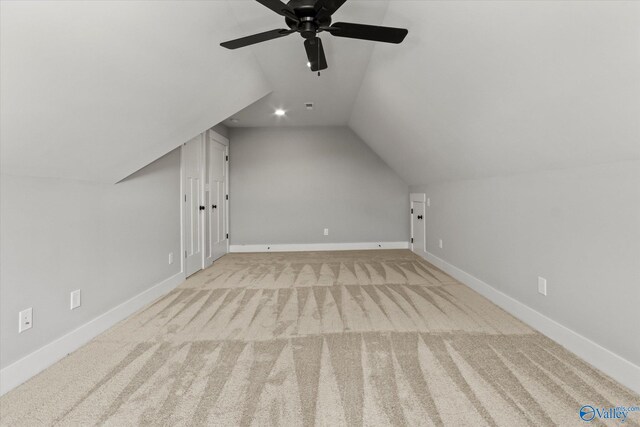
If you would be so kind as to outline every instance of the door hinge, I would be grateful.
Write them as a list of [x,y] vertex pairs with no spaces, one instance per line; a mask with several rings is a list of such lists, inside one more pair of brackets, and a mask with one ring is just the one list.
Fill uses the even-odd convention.
[[227,155],[225,160],[228,161],[229,160],[229,156]]
[[411,243],[415,242],[414,241],[414,238],[411,238]]
[[187,258],[187,251],[184,252],[184,257]]
[[229,234],[227,232],[226,236],[227,240],[229,238]]
[[187,195],[185,193],[184,198],[185,204],[187,200]]
[[414,212],[413,208],[411,208],[411,214],[415,213]]
[[229,196],[228,193],[226,196],[226,200],[229,200]]

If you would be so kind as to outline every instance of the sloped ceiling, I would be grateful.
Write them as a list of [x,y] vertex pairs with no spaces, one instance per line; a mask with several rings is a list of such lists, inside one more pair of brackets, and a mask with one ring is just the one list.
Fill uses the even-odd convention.
[[[374,46],[373,42],[333,37],[325,33],[321,33],[329,67],[318,76],[306,67],[307,57],[303,45],[304,39],[297,34],[248,47],[254,54],[273,90],[268,96],[234,115],[238,123],[227,121],[226,125],[232,127],[277,126],[334,126],[347,124]],[[231,4],[231,9],[244,35],[279,28],[287,28],[283,18],[254,1],[243,1],[233,0]],[[387,9],[388,1],[369,1],[349,0],[333,16],[333,22],[356,22],[377,25],[382,23]],[[276,117],[273,113],[277,107],[287,110],[287,117]],[[304,102],[314,102],[314,111],[305,110]]]
[[457,2],[405,1],[393,0],[389,6],[384,24],[408,27],[409,35],[401,46],[376,45],[349,122],[352,129],[410,184],[426,184],[439,181],[469,179],[640,158],[640,2]]
[[220,41],[242,35],[225,1],[69,1],[3,2],[1,6],[1,58],[0,102],[2,173],[108,182],[116,182],[269,93],[270,87],[250,51],[229,51],[219,47]]
[[[410,184],[485,177],[640,158],[640,2],[625,2],[347,1],[334,19],[409,28],[409,35],[401,46],[325,37],[330,68],[319,78],[306,69],[302,40],[294,35],[250,48],[231,51],[219,47],[221,41],[284,25],[281,18],[253,1],[77,1],[0,2],[0,132],[2,173],[111,182],[117,182],[209,127],[237,113],[241,126],[347,124]],[[289,110],[286,120],[278,121],[270,114],[275,106]],[[306,101],[316,101],[316,110],[309,115],[300,105]]]

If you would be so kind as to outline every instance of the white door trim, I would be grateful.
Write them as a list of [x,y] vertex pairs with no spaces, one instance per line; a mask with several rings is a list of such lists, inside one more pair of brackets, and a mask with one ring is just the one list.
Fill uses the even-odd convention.
[[200,212],[199,216],[198,216],[200,224],[199,231],[200,229],[200,240],[201,262],[201,269],[204,269],[208,266],[205,259],[206,231],[206,211],[208,208],[207,201],[205,200],[205,196],[208,189],[208,184],[205,179],[207,176],[207,169],[208,165],[207,158],[207,146],[206,131],[199,135],[200,139],[200,148],[201,168],[200,179],[201,183],[200,188],[200,199],[202,204],[205,208],[205,210]]
[[186,143],[183,143],[180,147],[180,188],[179,201],[180,223],[180,252],[179,256],[180,260],[181,272],[186,276],[186,267],[185,252],[186,248],[185,241],[185,218],[184,205],[185,179],[184,175],[185,171],[184,162],[184,154],[183,150]]

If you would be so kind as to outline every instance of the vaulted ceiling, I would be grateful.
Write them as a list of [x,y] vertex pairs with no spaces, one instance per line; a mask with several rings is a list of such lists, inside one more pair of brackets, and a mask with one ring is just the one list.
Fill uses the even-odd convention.
[[[348,125],[410,184],[493,176],[640,158],[640,2],[357,1],[350,0],[335,14],[334,21],[359,22],[409,28],[409,34],[401,46],[323,37],[329,68],[319,77],[308,70],[301,37],[294,35],[232,52],[218,46],[221,41],[284,26],[282,18],[253,1],[101,2],[0,2],[0,132],[2,173],[111,182],[121,179],[218,122],[234,116],[240,126]],[[278,120],[272,114],[275,107],[287,110],[286,118]],[[305,111],[303,102],[314,101],[314,111]]]
[[390,1],[384,24],[406,26],[411,31],[399,49],[375,48],[349,122],[352,129],[410,184],[418,184],[523,173],[640,158],[640,2],[452,1]]
[[[324,32],[321,36],[329,68],[322,71],[320,76],[307,68],[307,58],[303,44],[304,39],[297,34],[248,47],[254,54],[273,90],[268,96],[234,115],[238,123],[229,120],[224,123],[230,127],[281,126],[318,126],[347,125],[375,44],[371,42],[344,38],[335,38]],[[287,28],[283,18],[254,1],[232,1],[232,10],[243,33],[247,35],[276,28]],[[333,16],[333,22],[357,22],[375,25],[381,25],[387,9],[388,1],[368,1],[348,0]],[[277,107],[287,110],[286,118],[277,117],[272,113]],[[314,111],[305,110],[305,102],[314,102]]]
[[231,52],[218,46],[221,39],[242,36],[226,1],[60,1],[4,2],[0,4],[0,85],[1,89],[0,102],[2,172],[10,174],[110,182],[118,181],[267,94],[271,89],[250,51]]

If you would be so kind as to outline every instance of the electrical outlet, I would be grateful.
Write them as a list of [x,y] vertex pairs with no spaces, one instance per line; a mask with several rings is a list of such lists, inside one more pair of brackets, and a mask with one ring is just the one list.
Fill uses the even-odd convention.
[[329,234],[329,230],[328,228],[324,228],[324,236],[328,236]]
[[439,239],[439,248],[442,249],[443,247],[443,240],[441,239]]
[[79,290],[75,290],[70,293],[70,310],[73,310],[81,306],[81,291]]
[[430,207],[430,198],[427,198],[426,201],[426,206],[429,207]]
[[173,264],[174,259],[173,252],[170,252],[168,256],[168,264]]
[[547,296],[547,281],[545,278],[539,277],[538,278],[538,292],[543,295],[546,296]]
[[32,328],[33,322],[32,309],[31,307],[19,312],[19,333],[21,333],[27,330]]

